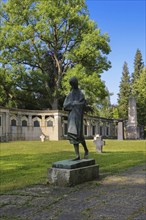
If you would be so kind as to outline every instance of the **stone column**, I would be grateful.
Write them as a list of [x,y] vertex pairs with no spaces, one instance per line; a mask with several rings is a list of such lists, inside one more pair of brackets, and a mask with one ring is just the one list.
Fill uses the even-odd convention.
[[55,112],[57,113],[54,113],[54,140],[60,140],[62,136],[62,125],[61,114],[59,112]]
[[130,97],[129,99],[128,112],[128,121],[127,125],[126,134],[127,139],[136,139],[138,138],[137,125],[137,112],[136,103],[136,99],[134,97]]
[[91,130],[92,132],[91,125],[91,119],[88,119],[87,122],[87,137],[92,135],[91,132],[92,134]]
[[28,126],[31,127],[32,125],[32,116],[30,115],[28,115]]
[[18,122],[17,127],[17,139],[20,140],[21,140],[22,132],[21,118],[22,116],[20,112],[18,112],[17,119]]
[[103,125],[103,135],[101,136],[106,136],[106,122],[104,120]]
[[32,114],[29,114],[28,112],[28,125],[26,133],[27,140],[32,140],[33,138],[33,127]]
[[97,121],[96,126],[96,134],[100,134],[100,123],[101,122]]
[[10,123],[9,112],[6,112],[6,116],[5,120],[6,124],[5,122],[6,136],[6,141],[9,141],[10,137],[9,138],[10,132]]
[[46,116],[42,115],[42,119],[41,124],[42,127],[45,127],[45,117]]
[[111,136],[111,122],[109,122],[109,132],[108,136]]
[[124,129],[123,122],[124,121],[120,120],[118,122],[118,140],[123,140],[124,138]]

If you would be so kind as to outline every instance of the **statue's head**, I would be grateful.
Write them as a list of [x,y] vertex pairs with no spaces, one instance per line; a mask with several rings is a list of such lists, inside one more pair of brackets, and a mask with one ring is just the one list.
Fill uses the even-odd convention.
[[72,87],[72,88],[77,89],[78,87],[78,81],[77,77],[73,76],[75,77],[71,77],[69,81],[69,82]]

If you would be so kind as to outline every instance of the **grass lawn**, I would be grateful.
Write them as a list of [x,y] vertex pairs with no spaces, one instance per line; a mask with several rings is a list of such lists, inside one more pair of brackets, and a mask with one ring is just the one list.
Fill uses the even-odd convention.
[[[52,163],[60,160],[70,159],[74,158],[74,150],[72,145],[70,145],[68,141],[64,140],[60,141],[47,141],[43,142],[37,141],[21,141],[4,143],[0,143],[0,152],[1,162],[0,166],[1,188],[1,193],[14,189],[34,184],[45,183],[47,182],[47,168],[51,167]],[[103,153],[101,154],[96,152],[95,146],[92,140],[87,140],[87,144],[90,152],[90,158],[95,158],[96,162],[100,167],[100,173],[114,174],[126,169],[132,166],[143,164],[146,162],[146,141],[142,140],[130,141],[106,140],[106,144],[103,149]],[[83,149],[80,145],[80,151],[83,158]]]

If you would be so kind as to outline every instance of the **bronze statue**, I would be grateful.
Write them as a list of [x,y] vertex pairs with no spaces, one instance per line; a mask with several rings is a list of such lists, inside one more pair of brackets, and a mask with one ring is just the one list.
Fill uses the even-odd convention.
[[78,87],[78,80],[76,77],[72,77],[69,81],[70,84],[72,88],[70,92],[65,99],[63,106],[65,110],[69,112],[68,117],[68,139],[74,146],[76,157],[74,160],[80,160],[79,145],[81,143],[84,149],[84,159],[87,159],[88,157],[89,152],[84,138],[83,131],[83,118],[84,110],[86,105],[86,101],[84,96],[80,89]]

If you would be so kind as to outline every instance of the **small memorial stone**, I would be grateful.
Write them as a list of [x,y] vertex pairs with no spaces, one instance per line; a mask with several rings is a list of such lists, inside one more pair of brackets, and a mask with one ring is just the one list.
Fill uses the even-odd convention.
[[94,140],[93,141],[96,146],[96,150],[100,153],[102,153],[102,149],[104,145],[104,140],[103,142],[102,136],[101,136],[97,134],[94,138]]

